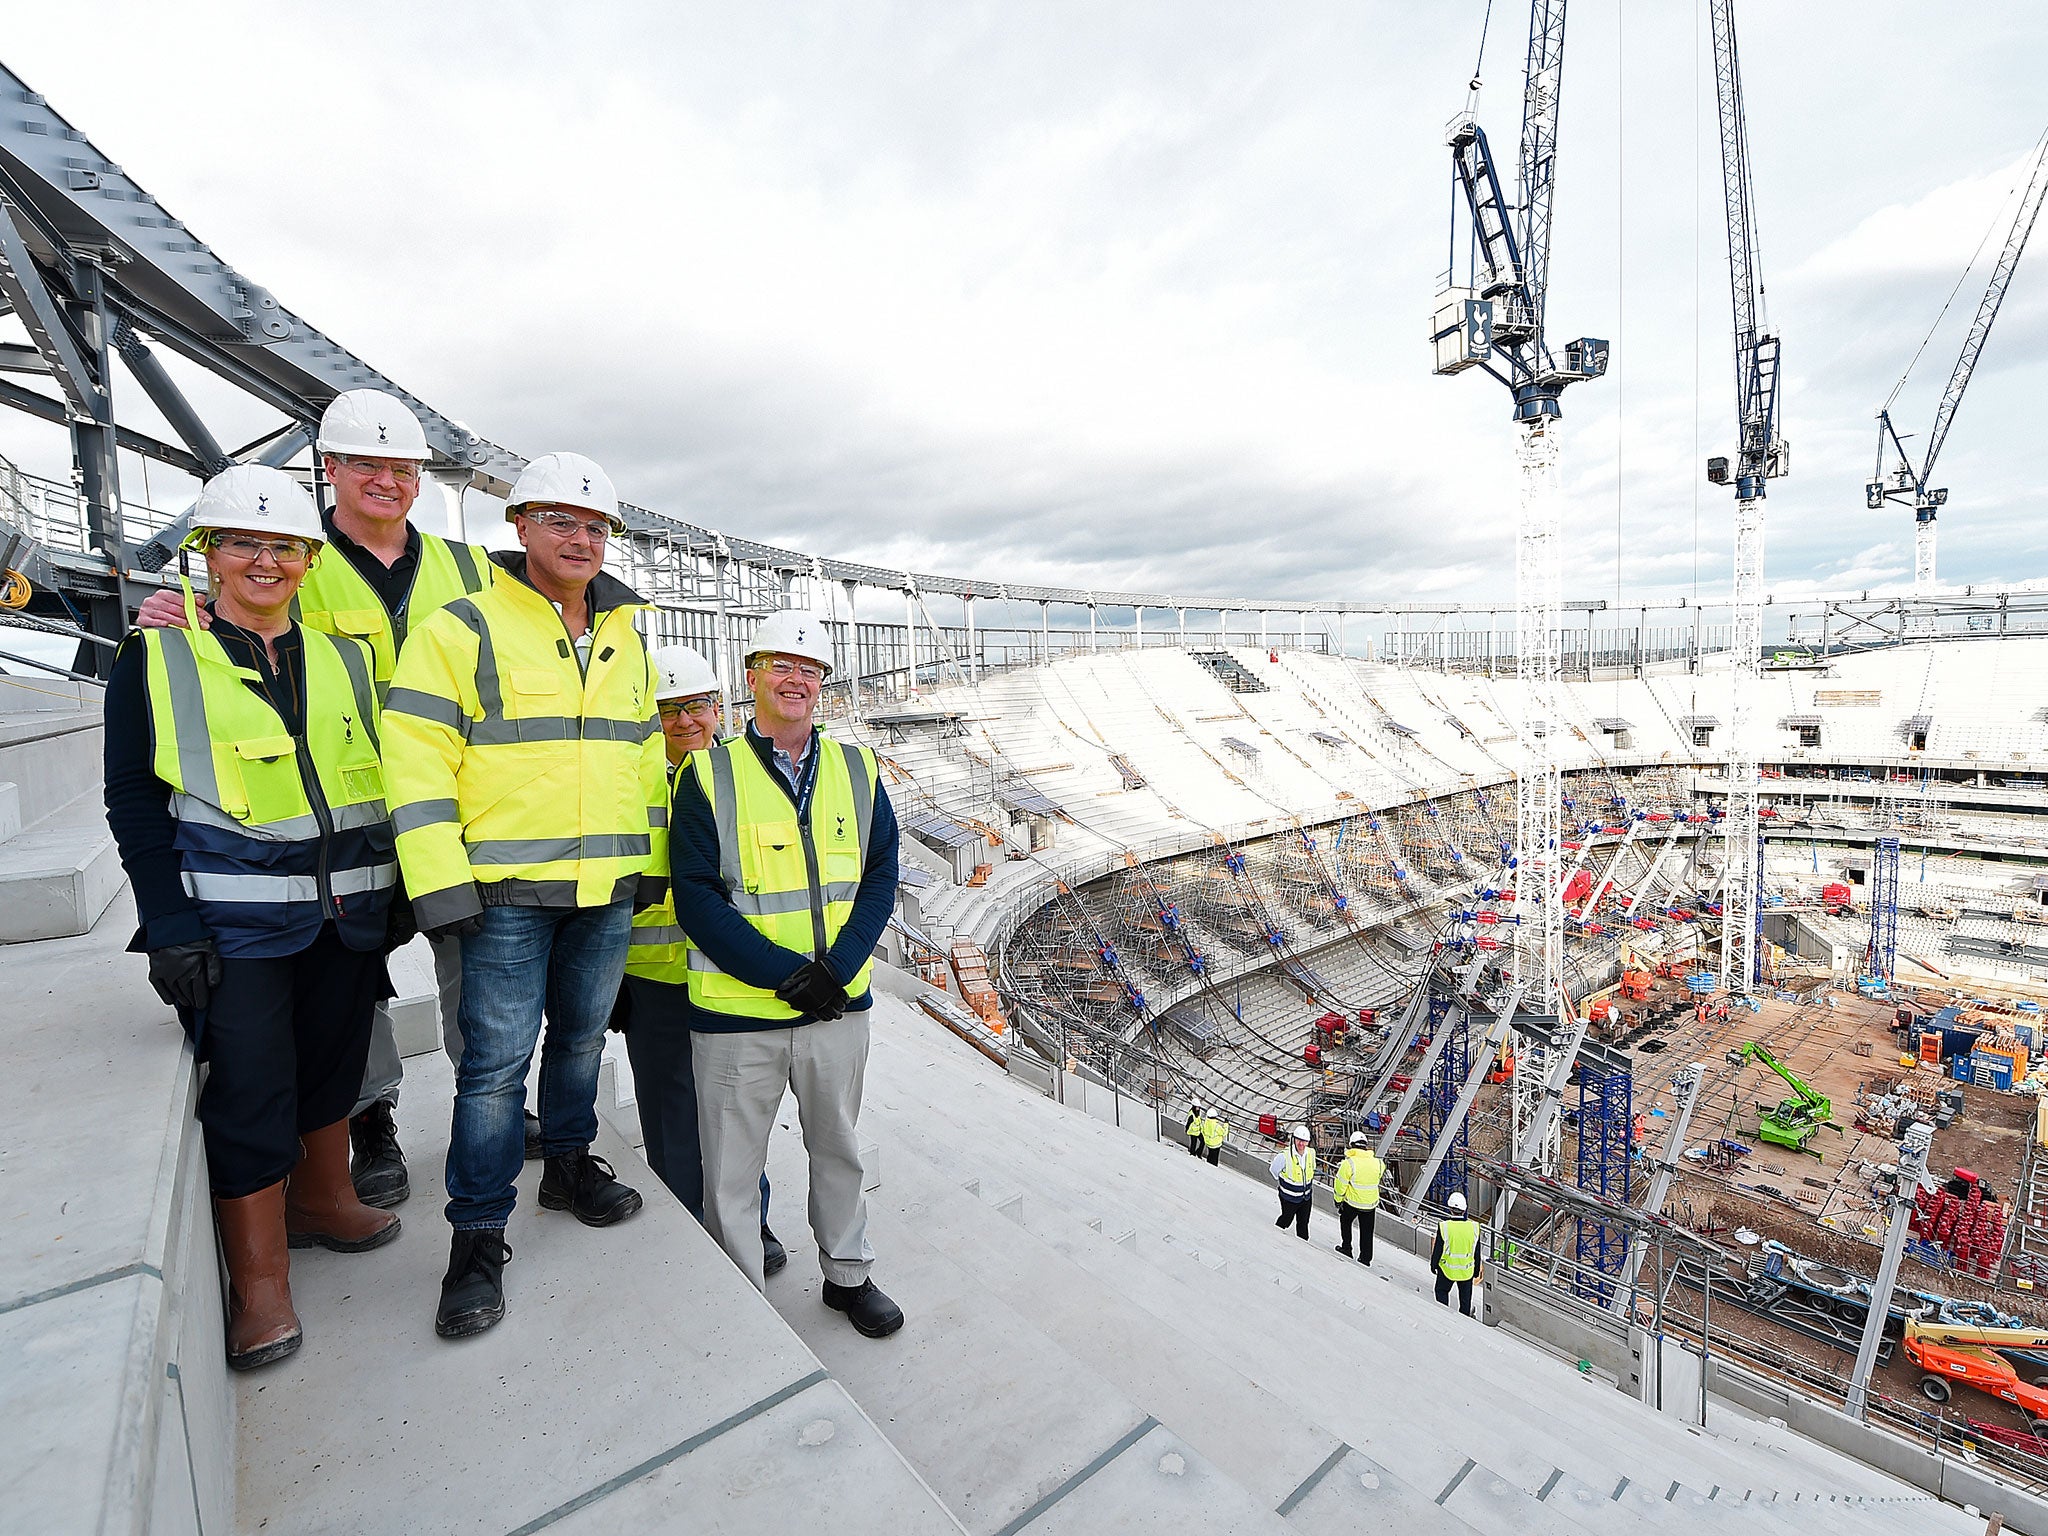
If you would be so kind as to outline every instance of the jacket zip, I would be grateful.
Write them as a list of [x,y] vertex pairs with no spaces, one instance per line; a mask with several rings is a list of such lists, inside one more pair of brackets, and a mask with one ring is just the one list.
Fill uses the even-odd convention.
[[[810,822],[809,806],[800,798],[800,790],[789,786],[774,768],[771,756],[768,766],[769,776],[790,800],[794,809],[805,859],[810,899],[809,905],[814,937],[814,959],[824,960],[829,948],[825,929],[821,875]],[[814,725],[808,765],[814,781],[823,747]],[[752,743],[747,741],[748,750],[754,750]]]

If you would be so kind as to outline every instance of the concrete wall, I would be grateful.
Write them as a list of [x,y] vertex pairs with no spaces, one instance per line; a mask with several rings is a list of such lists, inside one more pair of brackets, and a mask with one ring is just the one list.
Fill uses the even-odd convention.
[[2006,1528],[2031,1536],[2048,1536],[2048,1501],[2005,1484],[1980,1469],[1907,1441],[1883,1429],[1862,1423],[1823,1403],[1722,1360],[1709,1359],[1709,1385],[1712,1395],[1784,1423],[1790,1428],[1848,1456],[1889,1473],[1957,1505],[1974,1508],[1984,1515],[2002,1514]]

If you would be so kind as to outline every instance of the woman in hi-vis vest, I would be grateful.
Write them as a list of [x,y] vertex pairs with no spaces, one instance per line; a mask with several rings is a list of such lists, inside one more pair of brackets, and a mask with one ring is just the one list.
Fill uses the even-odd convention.
[[398,1235],[399,1218],[358,1202],[349,1177],[349,1116],[361,1083],[374,1005],[390,992],[383,956],[404,925],[379,755],[379,718],[371,655],[361,642],[304,629],[292,617],[292,602],[324,538],[308,492],[279,469],[236,465],[205,484],[186,549],[204,554],[209,576],[208,626],[186,581],[187,627],[132,632],[119,651],[106,688],[105,783],[108,818],[132,885],[140,925],[130,948],[147,953],[150,983],[177,1012],[206,1074],[198,1105],[228,1282],[227,1363],[245,1370],[294,1353],[302,1335],[290,1295],[288,1248],[318,1245],[349,1254],[379,1247]]

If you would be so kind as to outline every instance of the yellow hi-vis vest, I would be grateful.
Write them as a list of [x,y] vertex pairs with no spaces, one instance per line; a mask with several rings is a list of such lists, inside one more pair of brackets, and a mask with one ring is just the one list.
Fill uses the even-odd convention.
[[1203,1130],[1204,1118],[1199,1111],[1191,1110],[1186,1123],[1185,1134],[1191,1140],[1200,1136]]
[[1211,1115],[1205,1117],[1201,1124],[1201,1134],[1205,1149],[1215,1150],[1223,1144],[1227,1134],[1227,1122],[1219,1117]]
[[655,715],[651,666],[633,617],[646,604],[616,579],[600,573],[589,592],[600,614],[590,639],[587,675],[561,618],[549,600],[515,574],[441,608],[413,630],[402,652],[385,707],[386,766],[399,854],[418,924],[429,929],[475,914],[484,904],[590,908],[633,897],[643,872],[667,868],[666,758]]
[[[719,867],[732,907],[769,942],[803,956],[823,957],[850,915],[865,870],[877,783],[875,755],[868,748],[837,742],[820,730],[814,734],[815,771],[807,818],[800,817],[788,791],[761,761],[745,736],[693,754],[688,764],[713,811],[719,847]],[[767,989],[752,987],[721,971],[701,948],[686,951],[690,1003],[711,1013],[789,1021],[802,1016]],[[850,998],[868,990],[872,962],[865,958],[858,972],[843,983]]]
[[[652,981],[679,986],[686,985],[688,937],[678,925],[672,887],[665,885],[661,899],[633,916],[626,966],[626,973]],[[667,878],[668,872],[666,858],[660,868],[650,868],[648,874]],[[669,765],[668,774],[671,784],[678,766]]]
[[169,787],[184,886],[225,956],[274,957],[302,950],[331,918],[350,947],[365,951],[380,944],[397,871],[379,758],[378,713],[367,650],[357,642],[300,629],[305,669],[305,732],[295,738],[271,703],[247,686],[258,674],[233,662],[217,637],[199,626],[196,600],[188,581],[185,585],[186,626],[142,630],[155,774]]
[[495,568],[482,547],[454,542],[421,531],[419,555],[412,586],[398,614],[389,612],[377,592],[347,558],[329,546],[309,570],[297,594],[297,616],[306,628],[360,639],[372,651],[375,677],[380,693],[388,688],[408,631],[454,599],[479,592],[491,585]]
[[1290,1200],[1302,1200],[1311,1196],[1316,1168],[1316,1154],[1312,1146],[1299,1158],[1292,1150],[1291,1145],[1283,1155],[1285,1162],[1278,1175],[1279,1191]]
[[1356,1148],[1346,1152],[1337,1171],[1333,1192],[1338,1203],[1358,1209],[1372,1209],[1379,1203],[1384,1164],[1370,1148]]
[[1437,1268],[1443,1277],[1455,1281],[1472,1279],[1476,1271],[1480,1227],[1474,1219],[1447,1219],[1438,1225],[1444,1248]]

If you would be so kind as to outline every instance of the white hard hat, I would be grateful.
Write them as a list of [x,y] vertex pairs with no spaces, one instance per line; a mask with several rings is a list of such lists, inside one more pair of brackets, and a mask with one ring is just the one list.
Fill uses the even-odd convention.
[[761,621],[747,643],[747,657],[768,653],[793,655],[816,661],[830,670],[834,661],[832,637],[824,619],[816,613],[798,609],[785,609],[770,614]]
[[1465,1195],[1461,1192],[1454,1191],[1449,1195],[1447,1203],[1450,1210],[1459,1213],[1464,1213],[1467,1209],[1467,1203]]
[[1349,1139],[1349,1144],[1353,1146],[1365,1146],[1370,1144],[1370,1138],[1364,1131],[1352,1133]]
[[718,681],[709,662],[695,649],[680,644],[656,648],[649,656],[657,679],[654,697],[657,703],[719,693]]
[[322,416],[316,444],[320,453],[424,461],[430,457],[430,450],[419,420],[405,402],[385,391],[367,388],[343,392],[329,404]]
[[290,474],[263,464],[232,465],[205,483],[190,516],[187,547],[200,547],[204,541],[200,536],[208,530],[227,529],[304,538],[321,546],[327,537],[311,495]]
[[1292,1131],[1292,1138],[1296,1140],[1308,1140],[1312,1136],[1307,1125],[1296,1125]]
[[518,477],[507,503],[508,521],[530,504],[555,504],[596,512],[606,517],[614,532],[622,532],[625,526],[612,482],[599,465],[586,456],[567,452],[546,454],[531,461]]

